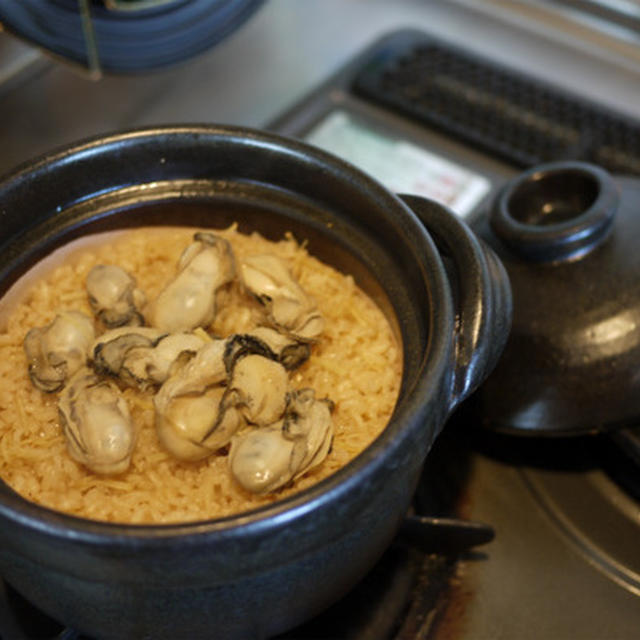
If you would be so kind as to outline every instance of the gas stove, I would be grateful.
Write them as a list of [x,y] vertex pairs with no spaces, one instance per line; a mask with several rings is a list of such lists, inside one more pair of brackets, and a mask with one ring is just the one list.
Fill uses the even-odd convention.
[[[375,1],[292,3],[285,0],[268,3],[252,22],[210,54],[178,69],[139,78],[106,78],[96,84],[27,48],[19,58],[25,69],[13,74],[0,92],[0,111],[5,117],[3,171],[53,146],[113,129],[171,121],[214,121],[262,127],[314,143],[359,164],[393,189],[441,199],[472,226],[482,219],[501,186],[525,167],[550,159],[580,157],[626,174],[640,175],[640,58],[626,39],[606,36],[572,20],[570,13],[548,13],[545,2],[379,2]],[[376,640],[541,638],[591,640],[636,638],[640,627],[640,457],[634,431],[564,438],[520,437],[495,433],[483,426],[472,401],[454,414],[429,454],[410,517],[431,517],[420,531],[407,524],[371,573],[346,597],[316,619],[279,637],[283,640],[322,638]],[[82,640],[78,634],[46,616],[4,583],[0,592],[0,636],[13,639],[52,638]],[[427,104],[415,74],[427,50],[430,78],[438,78],[439,105]],[[44,94],[50,98],[47,112],[34,110]],[[612,143],[603,146],[585,128]]]
[[[640,474],[637,429],[569,438],[522,437],[498,434],[483,427],[479,407],[472,401],[448,425],[427,462],[426,477],[416,500],[429,493],[427,512],[447,513],[492,524],[496,531],[494,542],[457,555],[454,563],[440,562],[450,571],[443,590],[425,613],[421,593],[429,593],[441,575],[435,567],[426,582],[419,582],[395,637],[532,638],[632,638],[640,625]],[[416,193],[442,201],[473,226],[482,227],[494,198],[508,179],[521,170],[555,160],[580,160],[599,165],[615,175],[640,176],[640,120],[521,71],[424,32],[404,28],[385,35],[324,84],[274,122],[275,129],[305,138],[364,167],[395,191]]]

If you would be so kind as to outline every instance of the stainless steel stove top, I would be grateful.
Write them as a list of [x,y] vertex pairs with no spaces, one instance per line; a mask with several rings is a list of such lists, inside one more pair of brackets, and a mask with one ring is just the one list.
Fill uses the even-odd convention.
[[618,39],[546,8],[550,2],[514,0],[370,0],[291,2],[287,0],[269,0],[247,23],[212,50],[174,68],[141,75],[90,80],[85,72],[42,54],[5,33],[0,33],[0,139],[3,151],[0,157],[0,173],[59,144],[121,128],[169,122],[212,122],[263,127],[372,42],[391,30],[413,27],[466,46],[488,56],[636,116],[640,115],[640,47],[627,39]]

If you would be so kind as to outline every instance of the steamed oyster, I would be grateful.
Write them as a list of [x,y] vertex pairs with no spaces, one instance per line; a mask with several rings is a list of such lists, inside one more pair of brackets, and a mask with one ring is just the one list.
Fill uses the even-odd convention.
[[224,361],[226,340],[214,340],[205,344],[187,364],[166,380],[154,398],[156,430],[159,438],[164,447],[175,456],[184,460],[197,460],[207,456],[227,444],[235,432],[242,424],[242,417],[233,404],[225,402],[226,390],[222,385],[227,381],[227,372]]
[[308,342],[301,341],[288,337],[277,331],[268,327],[258,327],[251,332],[252,335],[266,343],[275,355],[277,360],[289,371],[296,369],[309,359],[311,352],[311,348]]
[[130,351],[137,348],[152,348],[157,345],[161,338],[167,335],[167,333],[151,327],[121,327],[106,332],[98,337],[94,342],[91,349],[92,364],[97,373],[118,376]]
[[234,479],[245,489],[253,493],[262,494],[274,491],[321,463],[329,452],[333,436],[333,426],[331,416],[333,405],[328,399],[315,400],[315,392],[311,389],[302,389],[289,394],[286,412],[283,420],[262,428],[245,430],[233,438],[229,458],[229,466]]
[[229,456],[229,467],[234,480],[243,488],[251,493],[262,494],[268,493],[282,487],[292,479],[293,475],[290,462],[292,457],[294,443],[283,436],[281,422],[267,427],[244,431],[232,440]]
[[59,401],[59,411],[68,449],[73,458],[93,471],[100,474],[115,474],[124,472],[129,466],[136,439],[136,434],[126,402],[115,383],[102,379],[88,368],[82,368],[75,374],[61,394]]
[[269,327],[257,327],[250,332],[242,334],[235,334],[229,338],[225,359],[229,372],[232,368],[235,360],[245,354],[252,353],[265,356],[281,363],[286,370],[290,371],[299,367],[310,357],[311,349],[309,344],[284,335],[276,330]]
[[243,417],[235,407],[225,403],[225,389],[221,387],[211,387],[196,395],[172,397],[156,414],[156,422],[158,437],[165,448],[173,455],[182,460],[195,461],[206,457],[215,451],[227,445],[238,429],[244,425]]
[[199,459],[228,444],[234,433],[246,423],[265,425],[282,418],[286,405],[288,378],[285,368],[276,360],[254,352],[265,348],[261,343],[246,339],[246,335],[234,336],[226,340],[215,340],[205,345],[188,363],[165,382],[154,399],[157,433],[165,448],[178,458],[190,460]]
[[257,354],[249,354],[236,361],[232,370],[228,388],[228,395],[227,402],[236,406],[250,423],[262,426],[272,423],[281,418],[285,410],[287,393],[289,385],[288,375],[284,367],[274,360]]
[[40,328],[33,328],[26,334],[23,344],[28,364],[28,372],[33,385],[40,390],[51,393],[58,391],[63,387],[67,379],[85,364],[95,335],[93,321],[86,315],[78,311],[63,311],[47,326]]
[[230,242],[207,231],[194,234],[194,242],[185,249],[178,262],[178,272],[176,276],[149,307],[147,314],[149,324],[160,329],[170,332],[188,331],[198,327],[206,327],[214,321],[216,310],[216,293],[219,288],[232,281],[235,275],[235,264]]
[[115,376],[126,384],[143,390],[163,383],[171,374],[176,367],[180,366],[195,354],[205,343],[205,338],[195,333],[182,332],[171,334],[149,327],[134,328],[122,327],[104,333],[95,342],[92,350],[93,358],[93,365],[97,372]]
[[92,268],[87,277],[86,284],[89,303],[95,315],[108,328],[113,328],[125,325],[140,326],[144,324],[144,319],[140,310],[146,303],[146,296],[136,285],[136,280],[127,271],[116,265],[108,265],[100,264]]
[[226,341],[222,339],[214,339],[204,344],[189,361],[186,365],[178,370],[164,382],[155,398],[156,405],[163,406],[170,398],[178,396],[201,393],[208,387],[224,383],[227,378],[227,372],[224,360]]
[[316,339],[324,329],[324,320],[312,298],[308,295],[294,278],[283,261],[272,254],[260,254],[246,257],[241,263],[241,275],[246,288],[265,306],[269,320],[276,328],[285,332],[299,340],[308,341]]
[[291,465],[294,470],[294,477],[313,468],[323,461],[330,449],[333,435],[333,426],[331,415],[335,404],[328,398],[317,400],[313,389],[306,388],[292,392],[288,398],[288,403],[282,430],[286,438],[294,440],[295,444],[292,456]]

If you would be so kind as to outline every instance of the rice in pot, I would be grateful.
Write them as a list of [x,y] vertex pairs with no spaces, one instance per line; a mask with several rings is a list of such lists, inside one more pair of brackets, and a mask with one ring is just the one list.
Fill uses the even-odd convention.
[[[275,244],[256,234],[242,235],[233,227],[215,232],[230,241],[238,257],[254,253],[271,253],[284,259],[304,289],[313,296],[326,321],[324,330],[308,361],[291,374],[293,387],[313,387],[318,397],[328,397],[336,404],[332,415],[335,429],[331,451],[324,462],[276,493],[256,496],[239,487],[227,471],[227,455],[215,453],[198,462],[180,462],[162,448],[155,433],[152,394],[128,388],[124,392],[139,432],[129,471],[115,476],[101,476],[90,471],[69,456],[58,418],[57,394],[46,394],[34,388],[29,380],[23,342],[27,330],[50,323],[58,311],[76,309],[91,315],[84,283],[90,268],[99,263],[117,264],[133,274],[151,301],[173,275],[178,257],[193,236],[194,229],[158,228],[119,232],[88,246],[66,252],[63,262],[37,279],[21,299],[5,304],[4,322],[0,326],[0,477],[16,491],[30,501],[85,518],[126,523],[159,523],[182,522],[221,517],[249,510],[300,491],[335,472],[368,446],[383,430],[393,410],[399,390],[401,374],[401,354],[389,324],[380,309],[356,285],[353,279],[316,260],[289,235]],[[224,298],[212,330],[222,336],[250,330],[256,318],[238,298],[242,293],[235,289],[222,294]]]

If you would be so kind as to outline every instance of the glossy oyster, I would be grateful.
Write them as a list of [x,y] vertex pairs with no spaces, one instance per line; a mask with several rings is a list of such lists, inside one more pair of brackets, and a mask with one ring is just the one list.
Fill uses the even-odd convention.
[[262,426],[270,424],[280,419],[285,411],[287,394],[289,387],[289,382],[286,370],[279,362],[257,354],[249,354],[235,361],[229,382],[227,402],[237,407],[242,413],[248,422]]
[[166,380],[156,396],[156,403],[162,406],[165,401],[172,397],[184,395],[200,393],[210,386],[219,385],[227,381],[227,372],[224,361],[224,356],[226,345],[226,341],[222,339],[211,339],[201,347],[187,364]]
[[156,414],[157,433],[162,444],[170,453],[181,460],[194,461],[207,457],[215,451],[227,445],[237,430],[244,426],[243,416],[236,408],[225,403],[225,388],[220,386],[206,389],[201,394],[171,397],[167,402]]
[[23,344],[27,360],[30,379],[36,388],[49,393],[59,391],[64,385],[67,379],[85,364],[95,335],[93,320],[79,311],[64,311],[59,313],[51,323],[44,327],[31,329],[26,335]]
[[282,422],[278,423],[258,429],[253,429],[244,431],[233,439],[229,455],[229,468],[233,478],[244,490],[257,494],[264,494],[274,491],[288,483],[294,477],[290,464],[294,447],[294,442],[284,437],[282,430]]
[[292,392],[289,396],[282,430],[285,437],[294,441],[295,445],[292,456],[291,465],[295,471],[294,477],[301,473],[309,470],[321,463],[329,452],[333,436],[333,426],[331,414],[334,408],[333,402],[327,398],[316,400],[314,389],[306,388]]
[[118,376],[130,351],[137,348],[153,348],[167,333],[151,327],[121,327],[109,331],[99,336],[94,342],[91,349],[92,364],[97,373]]
[[194,235],[194,240],[183,252],[178,263],[178,272],[176,276],[150,305],[146,315],[150,325],[168,332],[190,331],[198,327],[206,327],[213,322],[216,312],[216,294],[219,288],[232,281],[235,275],[235,263],[230,243],[225,239],[208,232],[199,232]]
[[309,359],[311,352],[311,347],[308,342],[300,341],[284,335],[277,331],[268,327],[259,327],[251,331],[252,335],[265,342],[276,356],[277,360],[289,371],[296,369]]
[[314,301],[303,289],[291,274],[284,261],[272,254],[260,254],[246,257],[241,263],[240,267],[242,279],[247,290],[251,292],[255,298],[265,306],[269,321],[276,328],[300,340],[309,341],[318,338],[324,327],[324,320]]
[[228,371],[232,370],[234,362],[239,358],[248,354],[257,354],[278,361],[289,371],[296,369],[304,363],[310,357],[311,347],[309,343],[296,340],[269,327],[257,327],[250,332],[241,334],[236,334],[229,337],[225,357],[225,361]]
[[137,287],[135,278],[122,268],[116,265],[100,264],[92,268],[86,279],[86,286],[89,303],[96,317],[108,328],[113,328],[125,325],[140,326],[144,324],[144,319],[141,310],[146,303],[146,295]]
[[152,328],[144,327],[138,328],[122,327],[106,332],[97,339],[92,350],[94,367],[98,373],[116,376],[126,384],[144,390],[162,383],[167,380],[175,368],[180,366],[190,359],[205,344],[206,338],[195,333],[182,332],[171,334]]
[[220,339],[206,343],[187,364],[166,380],[154,398],[156,432],[161,442],[166,449],[175,456],[184,460],[197,460],[207,456],[227,444],[237,429],[243,424],[242,417],[233,404],[225,402],[226,390],[223,385],[227,380],[227,372],[224,362],[225,340]]
[[277,490],[322,462],[330,450],[333,434],[333,426],[331,415],[333,404],[328,399],[316,400],[313,389],[303,389],[290,394],[284,419],[266,427],[245,430],[233,438],[229,458],[229,466],[234,479],[246,490],[253,493],[262,494]]
[[136,439],[136,432],[125,400],[117,386],[111,381],[102,379],[91,370],[83,366],[72,378],[61,394],[58,405],[62,425],[70,455],[76,460],[98,474],[117,474],[126,471],[129,466]]
[[168,451],[180,459],[191,460],[199,459],[228,444],[231,438],[246,422],[261,426],[278,421],[285,411],[289,384],[287,371],[267,345],[261,339],[249,334],[236,334],[225,340],[214,340],[203,347],[191,361],[163,384],[154,400],[158,437]]

